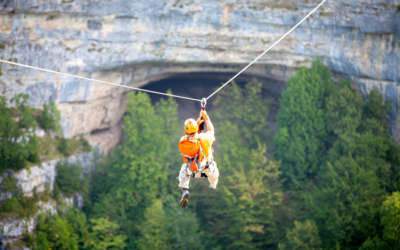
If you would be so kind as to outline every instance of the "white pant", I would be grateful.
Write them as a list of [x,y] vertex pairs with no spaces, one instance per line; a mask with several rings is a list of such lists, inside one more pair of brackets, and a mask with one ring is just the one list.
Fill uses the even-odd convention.
[[[218,183],[219,173],[216,162],[212,161],[208,168],[204,168],[202,172],[199,171],[195,173],[195,178],[199,178],[201,177],[201,173],[206,174],[210,184],[210,188],[215,189],[216,189]],[[187,167],[187,164],[183,164],[180,171],[178,179],[179,179],[179,187],[188,189],[189,187],[190,177],[191,177],[193,173],[189,167]]]

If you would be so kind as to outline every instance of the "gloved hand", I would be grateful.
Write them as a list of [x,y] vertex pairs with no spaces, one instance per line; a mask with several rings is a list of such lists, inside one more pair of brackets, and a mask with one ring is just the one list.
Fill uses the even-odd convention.
[[200,129],[200,127],[204,122],[205,120],[200,118],[202,118],[201,116],[198,120],[197,118],[197,124],[199,127]]
[[206,111],[205,110],[201,110],[200,115],[204,120],[208,120],[208,115]]

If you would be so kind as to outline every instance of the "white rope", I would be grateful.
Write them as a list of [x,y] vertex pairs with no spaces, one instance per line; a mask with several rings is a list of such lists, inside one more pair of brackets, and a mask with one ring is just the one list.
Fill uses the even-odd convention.
[[0,62],[12,65],[40,71],[56,74],[68,77],[76,78],[94,82],[105,84],[118,87],[121,87],[138,91],[146,92],[148,93],[162,95],[176,98],[189,100],[194,101],[201,102],[201,100],[199,99],[182,96],[171,94],[160,92],[144,89],[134,87],[107,81],[94,79],[81,76],[68,73],[60,72],[52,70],[42,68],[28,65],[0,59]]
[[236,78],[242,73],[245,71],[263,56],[273,48],[287,36],[292,32],[300,25],[310,16],[322,6],[327,0],[323,0],[312,10],[300,21],[287,32],[281,37],[271,45],[263,52],[259,55],[252,61],[246,66],[231,78],[220,87],[211,94],[206,98],[208,100]]

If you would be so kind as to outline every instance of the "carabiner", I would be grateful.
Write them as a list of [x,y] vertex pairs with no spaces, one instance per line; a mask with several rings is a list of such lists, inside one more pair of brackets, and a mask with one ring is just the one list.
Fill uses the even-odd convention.
[[204,111],[207,103],[207,99],[206,98],[202,98],[201,101],[201,106]]

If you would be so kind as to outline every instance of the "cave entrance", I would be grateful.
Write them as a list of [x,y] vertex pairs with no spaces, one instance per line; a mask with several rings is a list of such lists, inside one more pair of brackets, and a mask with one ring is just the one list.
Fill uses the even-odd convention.
[[[209,95],[235,74],[234,72],[230,73],[200,72],[193,73],[181,73],[173,75],[157,81],[151,82],[141,88],[163,92],[170,90],[175,94],[200,99]],[[279,106],[279,100],[282,92],[285,87],[285,83],[281,81],[272,78],[247,74],[243,74],[234,80],[238,85],[242,87],[254,78],[263,84],[262,96],[271,99],[271,107],[269,119],[271,126],[275,127],[276,120],[275,118],[276,112]],[[174,99],[178,102],[179,119],[183,121],[185,118],[197,116],[200,110],[200,103],[181,99]],[[157,95],[150,95],[153,103],[154,103],[165,97]],[[208,110],[212,111],[213,105],[213,97],[207,105]],[[229,85],[225,87],[229,89]]]

